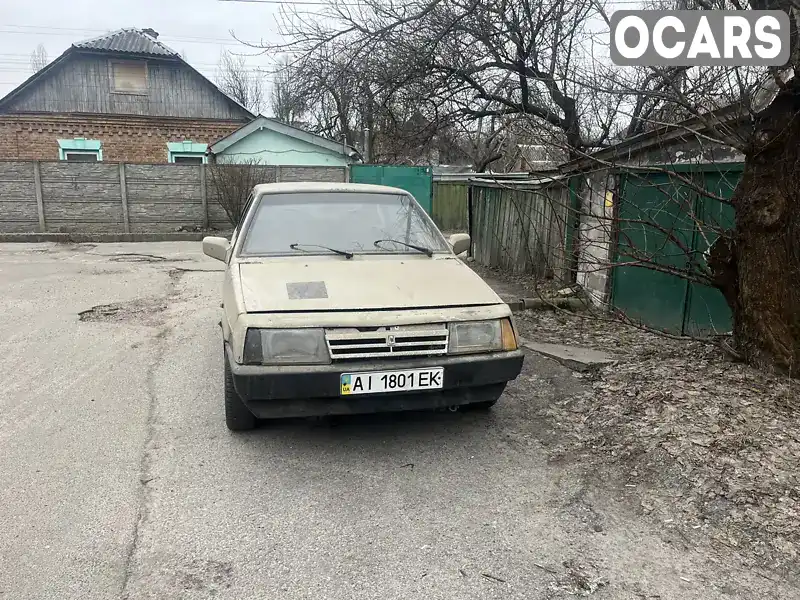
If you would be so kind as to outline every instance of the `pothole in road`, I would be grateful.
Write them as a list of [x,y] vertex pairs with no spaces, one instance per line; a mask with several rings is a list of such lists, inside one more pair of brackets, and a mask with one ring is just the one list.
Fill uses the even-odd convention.
[[[115,262],[162,262],[168,260],[167,258],[157,255],[133,253],[122,253],[111,256],[108,260]],[[181,259],[172,259],[176,261]]]
[[161,321],[160,316],[167,307],[166,302],[162,299],[152,298],[154,299],[140,299],[123,303],[115,303],[95,306],[90,309],[77,313],[81,322],[134,322],[144,324],[156,324]]

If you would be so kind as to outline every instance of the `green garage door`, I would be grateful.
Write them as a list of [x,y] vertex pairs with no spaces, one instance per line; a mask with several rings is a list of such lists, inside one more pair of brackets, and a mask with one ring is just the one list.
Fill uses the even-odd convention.
[[431,167],[420,167],[389,165],[351,165],[350,170],[350,182],[355,183],[361,183],[383,185],[400,188],[412,194],[426,212],[431,215],[432,209],[432,188],[433,184]]
[[[731,314],[722,294],[714,288],[689,282],[664,270],[686,270],[689,260],[704,261],[706,251],[716,238],[713,228],[732,229],[734,220],[732,207],[705,196],[666,173],[624,173],[620,190],[617,262],[620,266],[614,269],[612,287],[612,304],[629,317],[651,327],[674,333],[697,334],[730,331]],[[718,169],[680,173],[684,177],[690,177],[710,192],[723,197],[730,197],[741,174],[741,165],[732,165],[724,171]],[[665,267],[663,272],[635,264],[642,261]]]
[[[691,283],[688,291],[687,306],[684,324],[684,334],[695,335],[730,331],[732,326],[732,315],[722,293],[715,288]],[[698,195],[697,209],[701,224],[694,231],[693,247],[702,261],[709,248],[718,238],[715,229],[733,229],[735,222],[734,207],[709,198]],[[724,198],[730,198],[741,175],[741,169],[724,172],[720,171],[704,173],[705,189],[711,193]]]

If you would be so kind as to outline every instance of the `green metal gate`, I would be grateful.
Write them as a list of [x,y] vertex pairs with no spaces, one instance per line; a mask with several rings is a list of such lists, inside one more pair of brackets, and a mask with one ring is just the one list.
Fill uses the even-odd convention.
[[384,185],[400,188],[412,194],[425,211],[430,215],[432,211],[432,194],[433,180],[431,167],[420,167],[389,165],[364,165],[359,164],[350,166],[350,182]]
[[[706,261],[706,253],[717,237],[712,228],[731,229],[734,224],[733,208],[693,189],[699,186],[720,197],[730,198],[741,175],[742,164],[684,167],[672,167],[672,171],[692,180],[694,186],[685,184],[667,173],[641,172],[623,174],[619,194],[619,232],[616,262],[612,284],[612,304],[631,318],[652,327],[675,333],[694,335],[728,331],[731,327],[731,313],[723,296],[717,289],[694,283],[665,271],[686,269],[690,260],[701,262]],[[665,268],[661,271],[634,264],[645,259]]]

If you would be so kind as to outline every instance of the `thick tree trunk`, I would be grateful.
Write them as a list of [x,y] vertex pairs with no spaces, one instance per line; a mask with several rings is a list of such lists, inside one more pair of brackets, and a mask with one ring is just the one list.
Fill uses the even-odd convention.
[[716,257],[715,273],[734,314],[734,336],[737,348],[746,362],[755,366],[800,377],[800,84],[796,77],[759,117],[752,148],[747,152],[744,173],[732,199],[736,213],[736,225],[733,241],[724,260]]

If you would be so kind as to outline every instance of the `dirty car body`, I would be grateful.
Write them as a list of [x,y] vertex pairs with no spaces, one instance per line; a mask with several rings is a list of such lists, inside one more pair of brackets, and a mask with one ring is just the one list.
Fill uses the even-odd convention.
[[469,247],[469,237],[462,233],[447,240],[411,195],[397,188],[359,184],[292,183],[256,185],[247,203],[241,224],[230,238],[204,238],[204,253],[225,262],[222,328],[224,352],[226,422],[232,430],[255,427],[256,419],[425,409],[466,406],[488,408],[498,400],[507,382],[519,374],[523,360],[509,308],[486,283],[455,255]]

